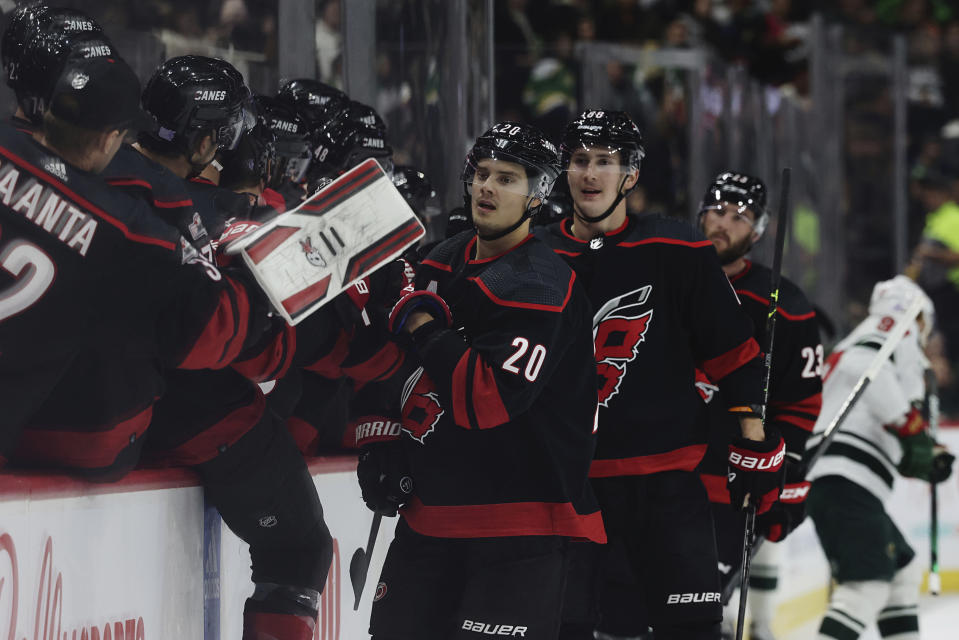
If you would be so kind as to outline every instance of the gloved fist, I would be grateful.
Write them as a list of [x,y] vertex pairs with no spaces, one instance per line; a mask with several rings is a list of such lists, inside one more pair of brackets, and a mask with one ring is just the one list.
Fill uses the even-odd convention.
[[399,441],[372,444],[365,448],[360,455],[357,470],[357,475],[364,501],[369,509],[384,516],[392,517],[397,515],[398,508],[404,505],[412,495],[413,484],[405,454]]
[[937,443],[927,431],[921,431],[912,435],[899,437],[903,454],[896,469],[905,477],[915,478],[934,483],[938,483],[948,478],[951,474],[951,469],[955,456],[950,453],[941,445]]
[[427,290],[417,290],[403,296],[394,306],[389,316],[388,329],[393,335],[398,335],[402,332],[411,315],[416,311],[422,311],[428,313],[437,321],[447,327],[452,326],[452,317],[448,306],[441,296]]
[[767,512],[779,496],[783,483],[783,467],[785,455],[785,443],[778,431],[771,425],[766,425],[764,441],[748,440],[739,436],[733,437],[729,445],[727,485],[730,496],[730,503],[734,508],[745,509],[747,496],[750,504],[756,505],[758,515]]
[[806,516],[806,501],[811,485],[805,478],[805,467],[801,462],[797,462],[787,458],[785,462],[785,483],[777,501],[771,507],[769,511],[758,517],[756,523],[757,531],[767,539],[774,542],[781,541],[792,531],[800,525]]
[[950,477],[952,472],[952,467],[956,457],[948,451],[945,447],[937,443],[933,448],[933,457],[928,479],[930,483],[936,484],[944,481]]

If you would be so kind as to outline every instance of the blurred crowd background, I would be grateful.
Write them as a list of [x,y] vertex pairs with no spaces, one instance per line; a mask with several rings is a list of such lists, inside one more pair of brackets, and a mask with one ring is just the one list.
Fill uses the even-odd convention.
[[[437,187],[437,209],[445,211],[461,203],[460,165],[469,142],[495,119],[531,121],[556,138],[572,115],[585,107],[624,109],[640,124],[647,145],[640,186],[629,198],[629,209],[694,219],[702,190],[711,176],[726,168],[753,173],[766,181],[776,203],[782,167],[792,168],[791,223],[785,273],[804,287],[826,320],[827,344],[862,318],[873,283],[908,269],[937,297],[943,341],[940,371],[950,381],[949,361],[959,362],[959,143],[959,4],[953,0],[209,0],[64,0],[98,19],[144,79],[163,58],[190,52],[223,57],[237,65],[254,90],[272,94],[295,67],[376,107],[386,121],[396,163],[421,167]],[[956,218],[935,241],[955,255],[921,250],[932,213]],[[297,41],[291,64],[290,6],[310,42]],[[768,259],[769,241],[757,248],[757,258]],[[14,1],[0,0],[6,14]]]

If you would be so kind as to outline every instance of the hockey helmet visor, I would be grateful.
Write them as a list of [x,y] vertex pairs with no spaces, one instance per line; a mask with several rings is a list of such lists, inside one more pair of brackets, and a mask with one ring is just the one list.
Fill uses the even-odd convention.
[[638,168],[643,152],[637,152],[634,148],[622,146],[612,143],[584,139],[575,144],[564,148],[564,154],[569,158],[566,167],[566,172],[578,172],[593,171],[598,173],[623,175],[632,173]]
[[[538,199],[545,200],[552,189],[556,176],[540,168],[530,164],[521,157],[504,151],[483,149],[485,150],[475,150],[467,157],[462,176],[462,180],[470,197],[475,196],[474,191],[488,184],[492,185],[498,190]],[[519,166],[512,168],[510,164]]]

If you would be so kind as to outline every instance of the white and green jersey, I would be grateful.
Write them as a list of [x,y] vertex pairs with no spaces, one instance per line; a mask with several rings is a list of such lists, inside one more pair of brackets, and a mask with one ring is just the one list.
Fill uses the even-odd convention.
[[[838,475],[858,484],[872,493],[884,502],[891,494],[902,452],[898,436],[884,426],[900,426],[915,404],[922,401],[924,390],[923,371],[927,363],[919,345],[918,328],[914,327],[907,334],[874,378],[842,424],[825,453],[807,475],[809,480],[829,475]],[[827,363],[823,388],[822,410],[807,445],[807,451],[819,446],[826,427],[838,413],[842,404],[850,395],[857,381],[872,362],[891,328],[890,317],[871,315],[837,346]]]

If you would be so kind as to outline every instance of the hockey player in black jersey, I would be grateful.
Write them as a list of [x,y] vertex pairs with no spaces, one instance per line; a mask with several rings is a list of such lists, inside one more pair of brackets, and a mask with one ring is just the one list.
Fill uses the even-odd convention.
[[[801,290],[787,278],[782,278],[779,293],[774,355],[770,379],[769,402],[766,411],[766,425],[773,424],[782,435],[786,444],[785,484],[779,499],[756,523],[759,534],[774,542],[781,540],[805,519],[805,500],[809,490],[801,460],[806,440],[816,421],[821,405],[823,351],[813,308]],[[771,276],[770,269],[745,258],[751,248],[761,237],[768,222],[765,185],[757,178],[742,173],[724,172],[713,179],[703,195],[699,219],[700,228],[716,248],[723,269],[735,289],[743,308],[752,320],[757,342],[765,347]],[[720,394],[705,375],[697,384],[708,406],[710,447],[701,466],[702,479],[712,502],[723,587],[738,573],[742,558],[743,514],[729,506],[730,500],[726,485],[725,435],[737,426],[723,407]],[[749,599],[752,612],[750,638],[769,640],[777,573],[774,546],[765,544],[752,565]]]
[[[166,392],[153,414],[150,452],[163,463],[193,466],[201,474],[208,497],[234,532],[250,544],[255,590],[244,606],[244,639],[272,637],[294,640],[311,638],[315,627],[319,594],[324,586],[332,552],[332,543],[312,479],[288,432],[271,417],[261,390],[250,378],[280,375],[292,358],[292,329],[272,318],[269,330],[235,359],[230,368],[193,372],[169,371]],[[212,254],[212,243],[229,218],[250,211],[250,198],[207,182],[191,182],[221,151],[236,149],[252,121],[249,106],[250,93],[238,71],[225,61],[197,56],[183,56],[166,61],[154,72],[143,93],[144,108],[157,119],[157,129],[140,134],[136,147],[126,147],[124,161],[111,166],[110,183],[150,201],[156,214],[176,224],[199,252]],[[258,522],[267,514],[274,516],[280,525],[264,529]]]
[[601,519],[586,478],[592,452],[596,391],[587,299],[568,266],[529,233],[529,218],[548,195],[559,169],[555,147],[531,126],[502,122],[478,138],[467,159],[463,175],[475,229],[440,243],[419,266],[415,291],[400,299],[390,317],[391,326],[420,365],[403,387],[402,432],[398,441],[381,432],[366,439],[371,443],[358,471],[367,503],[386,510],[397,493],[388,474],[401,467],[388,463],[395,455],[407,459],[413,494],[407,496],[375,595],[370,629],[374,640],[472,639],[483,635],[551,639],[558,633],[567,546],[570,538],[606,541]]
[[[40,139],[43,145],[12,129],[2,129],[2,181],[11,197],[1,218],[5,275],[0,317],[0,373],[4,412],[4,441],[0,443],[0,459],[11,453],[11,429],[27,424],[13,457],[17,462],[62,466],[84,473],[132,464],[140,452],[155,398],[163,389],[160,366],[188,368],[225,367],[255,332],[253,319],[267,312],[241,280],[220,272],[193,252],[175,229],[156,219],[141,203],[107,187],[95,174],[101,172],[119,148],[127,130],[150,126],[139,108],[139,83],[133,71],[121,60],[97,59],[74,64],[60,78]],[[112,379],[112,386],[86,390],[86,380],[103,372],[86,354],[96,351],[120,359],[122,378]]]
[[[782,439],[773,428],[765,434],[757,411],[762,400],[760,350],[728,284],[710,242],[684,223],[655,216],[627,216],[625,196],[636,185],[643,148],[639,130],[624,112],[586,111],[568,126],[563,141],[563,156],[574,215],[559,223],[537,230],[537,234],[573,266],[587,291],[594,309],[593,328],[599,375],[598,442],[590,473],[610,540],[600,562],[598,638],[641,638],[652,625],[658,640],[718,638],[721,615],[715,547],[708,498],[695,470],[707,448],[702,420],[703,406],[693,386],[696,368],[707,371],[723,391],[727,409],[740,423],[729,444],[729,465],[737,480],[731,487],[740,506],[747,496],[764,511],[778,494],[783,451]],[[566,638],[591,638],[592,628],[584,613],[575,610],[583,595],[569,593]],[[573,573],[571,588],[590,580]]]

